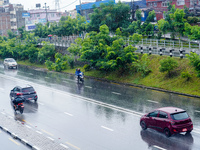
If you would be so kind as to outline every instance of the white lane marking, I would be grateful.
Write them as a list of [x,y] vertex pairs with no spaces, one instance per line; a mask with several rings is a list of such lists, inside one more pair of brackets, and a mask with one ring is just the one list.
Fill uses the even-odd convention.
[[36,131],[37,133],[42,134],[40,131]]
[[6,114],[4,112],[0,112],[4,115]]
[[121,93],[114,92],[110,92],[117,95],[121,95]]
[[104,126],[100,126],[103,128],[110,131],[114,131],[114,130]]
[[73,116],[72,114],[65,112],[64,112],[66,115]]
[[11,116],[7,116],[12,119],[15,117]]
[[200,132],[194,130],[191,132],[195,133],[200,134]]
[[27,128],[32,128],[30,126],[26,125]]
[[154,145],[152,146],[161,150],[168,150],[161,147]]
[[93,99],[84,97],[79,95],[77,95],[64,91],[60,90],[50,87],[38,84],[39,83],[30,82],[25,80],[19,79],[9,76],[7,76],[0,74],[0,77],[4,77],[3,78],[15,81],[22,82],[27,84],[31,84],[42,88],[45,88],[45,90],[48,90],[52,92],[52,91],[56,93],[61,94],[68,96],[70,96],[74,98],[74,97],[78,99],[81,99],[82,101],[86,101],[91,103],[97,105],[103,106],[108,108],[115,109],[115,110],[130,114],[139,115],[141,116],[145,114],[143,113],[137,112],[132,110],[121,108],[123,107],[119,107],[114,105],[108,104],[101,102],[98,101]]
[[43,103],[39,102],[38,103],[38,104],[43,105],[45,105]]
[[50,137],[46,137],[49,139],[53,141],[54,141],[54,139]]
[[200,111],[199,110],[195,110],[195,112],[200,113]]
[[70,83],[67,81],[62,81],[65,83]]
[[84,87],[92,89],[91,88],[93,87],[87,86]]
[[65,148],[68,149],[70,148],[65,145],[61,143],[60,145]]
[[200,131],[200,129],[196,128],[192,128],[195,130]]
[[159,103],[159,102],[151,100],[147,100],[148,102],[155,103]]

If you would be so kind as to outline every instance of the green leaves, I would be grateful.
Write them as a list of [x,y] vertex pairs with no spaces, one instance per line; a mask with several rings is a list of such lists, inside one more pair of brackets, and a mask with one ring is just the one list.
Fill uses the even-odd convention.
[[171,71],[173,71],[177,66],[178,68],[178,63],[174,58],[168,57],[168,58],[161,60],[160,63],[161,67],[160,65],[159,70],[161,72],[168,72],[169,77],[171,77]]

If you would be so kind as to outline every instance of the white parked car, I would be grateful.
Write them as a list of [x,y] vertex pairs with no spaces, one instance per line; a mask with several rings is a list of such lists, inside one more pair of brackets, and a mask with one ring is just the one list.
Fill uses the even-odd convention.
[[4,67],[9,68],[16,68],[17,70],[17,61],[16,63],[15,59],[11,58],[5,58],[4,61],[3,65],[4,63]]

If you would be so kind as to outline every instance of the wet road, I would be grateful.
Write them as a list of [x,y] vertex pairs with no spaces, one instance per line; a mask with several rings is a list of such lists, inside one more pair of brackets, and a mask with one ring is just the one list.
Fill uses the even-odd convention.
[[22,144],[17,140],[14,139],[7,134],[0,130],[0,149],[5,150],[28,150],[29,148]]
[[[58,74],[60,73],[45,73],[35,70],[28,69],[20,67],[18,70],[4,70],[2,64],[0,67],[0,91],[1,101],[0,110],[8,114],[13,116],[17,119],[25,122],[27,126],[38,130],[50,138],[60,140],[62,141],[72,149],[91,150],[131,150],[162,149],[179,150],[200,149],[200,143],[198,142],[200,139],[200,99],[181,96],[139,88],[130,87],[107,83],[89,79],[86,79],[84,84],[77,84],[73,76]],[[177,135],[170,138],[167,138],[161,133],[150,130],[145,131],[141,131],[139,124],[140,115],[158,107],[162,107],[164,106],[176,106],[187,110],[191,117],[194,123],[194,130],[190,136]],[[17,85],[23,85],[25,84],[30,84],[36,89],[38,96],[38,103],[30,102],[25,104],[25,110],[23,115],[19,114],[15,115],[10,104],[9,93],[12,88]],[[128,109],[133,112],[127,112],[126,110],[118,109],[117,107]]]

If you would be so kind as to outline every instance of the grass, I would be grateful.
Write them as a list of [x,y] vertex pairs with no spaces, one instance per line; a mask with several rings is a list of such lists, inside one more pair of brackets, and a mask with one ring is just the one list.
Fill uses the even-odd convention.
[[[102,72],[96,70],[86,71],[82,68],[84,67],[78,67],[84,72],[85,76],[89,76],[97,78],[108,79],[106,80],[116,81],[124,83],[130,83],[139,85],[143,85],[149,87],[161,88],[166,90],[178,92],[188,94],[200,96],[200,78],[196,77],[197,74],[192,66],[189,65],[189,60],[185,58],[183,59],[177,58],[173,58],[178,61],[179,67],[175,69],[173,77],[169,78],[166,73],[163,73],[159,72],[159,68],[160,64],[159,65],[160,60],[161,60],[167,57],[168,56],[151,55],[149,56],[150,60],[150,66],[149,66],[152,70],[152,71],[148,76],[144,77],[142,77],[140,73],[129,72],[129,74],[121,74],[117,71],[109,72],[102,73]],[[18,61],[18,65],[19,64],[31,66],[47,69],[45,65],[33,64],[27,61]],[[192,76],[192,77],[188,82],[186,78],[182,78],[180,73],[184,71],[188,71]],[[75,73],[75,69],[69,69],[62,71],[65,73],[69,73],[73,74]]]

